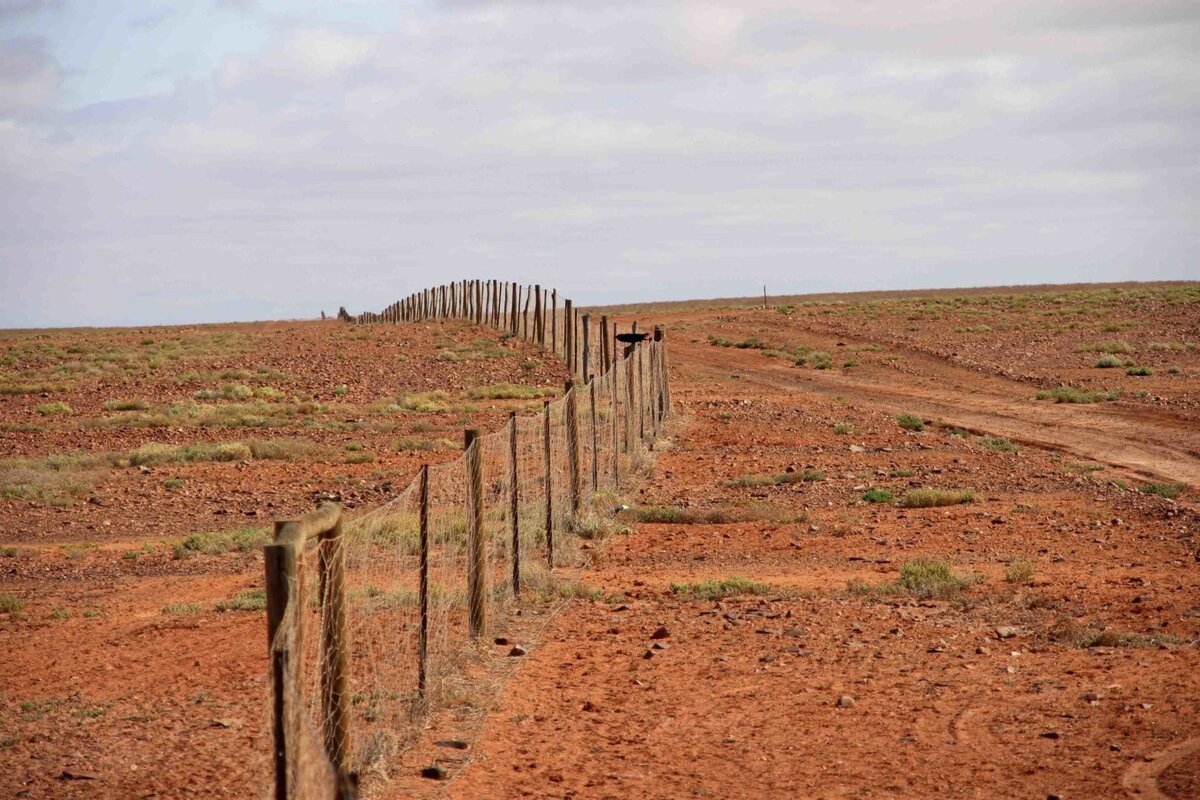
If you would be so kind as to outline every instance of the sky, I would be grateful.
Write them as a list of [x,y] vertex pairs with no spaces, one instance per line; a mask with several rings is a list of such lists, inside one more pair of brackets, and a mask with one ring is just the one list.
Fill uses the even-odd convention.
[[414,290],[471,276],[552,285],[579,304],[770,294],[1059,282],[1200,279],[1200,4],[1193,0],[852,1],[462,0],[247,0],[143,1],[0,0],[0,327],[134,325],[304,317],[379,309]]

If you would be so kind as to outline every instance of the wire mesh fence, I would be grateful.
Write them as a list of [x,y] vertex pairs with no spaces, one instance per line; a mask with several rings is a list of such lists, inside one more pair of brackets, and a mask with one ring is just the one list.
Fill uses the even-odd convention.
[[[543,592],[552,584],[555,567],[568,562],[577,537],[587,536],[607,510],[604,505],[644,477],[655,435],[670,412],[665,341],[659,330],[652,340],[630,344],[619,357],[601,352],[577,361],[585,378],[534,415],[512,415],[501,429],[488,434],[466,431],[464,452],[454,461],[423,468],[391,501],[352,519],[307,518],[284,530],[268,548],[268,622],[271,633],[271,691],[275,751],[274,798],[372,797],[382,793],[397,756],[416,735],[423,714],[452,705],[469,678],[466,666],[474,644],[515,609],[523,596]],[[477,282],[455,293],[431,290],[373,316],[380,321],[404,321],[416,310],[485,321],[502,328],[543,332],[546,317],[532,325],[519,314],[522,295],[514,284],[511,295]],[[496,302],[479,304],[487,292]]]

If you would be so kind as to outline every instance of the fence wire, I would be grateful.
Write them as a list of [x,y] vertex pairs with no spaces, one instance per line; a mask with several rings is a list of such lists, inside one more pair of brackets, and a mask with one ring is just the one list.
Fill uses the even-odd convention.
[[[457,706],[467,687],[472,640],[468,596],[469,546],[469,451],[451,462],[427,467],[428,590],[427,655],[423,686],[419,670],[421,645],[420,564],[421,475],[386,504],[343,523],[340,554],[344,558],[350,742],[345,762],[358,781],[357,797],[376,797],[383,792],[398,754],[415,739],[424,713]],[[473,444],[481,472],[483,592],[487,618],[493,627],[514,610],[520,595],[544,593],[552,588],[552,569],[576,564],[578,537],[589,536],[598,516],[612,513],[612,501],[644,477],[659,420],[670,410],[665,381],[655,382],[665,363],[665,343],[651,340],[544,407],[540,413],[512,417],[500,430],[478,437]],[[324,704],[322,659],[329,655],[319,646],[329,632],[330,586],[321,586],[314,565],[323,557],[320,543],[306,549],[298,603],[288,605],[289,619],[279,626],[274,651],[282,646],[300,660],[284,671],[284,693],[298,717],[287,728],[300,740],[290,743],[286,797],[327,799],[336,795],[339,772],[330,759],[329,731],[337,724]]]

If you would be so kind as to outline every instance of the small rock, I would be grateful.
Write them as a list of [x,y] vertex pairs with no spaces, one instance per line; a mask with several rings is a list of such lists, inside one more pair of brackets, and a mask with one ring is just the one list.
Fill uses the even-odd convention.
[[444,780],[447,775],[446,769],[440,765],[435,764],[422,768],[421,773],[422,777],[434,780]]
[[852,708],[855,704],[855,698],[849,695],[841,695],[836,702],[836,706],[840,708]]
[[511,642],[505,637],[496,637],[493,642],[497,645],[507,645]]
[[1015,637],[1019,634],[1019,630],[1015,627],[1009,626],[1000,626],[995,629],[995,636],[1000,639],[1007,639]]
[[465,741],[459,740],[441,740],[435,742],[435,746],[460,750],[464,750],[468,749],[468,745]]
[[519,645],[515,645],[508,653],[508,657],[521,657],[527,655],[527,650]]
[[1049,739],[1056,740],[1060,738],[1060,733],[1056,731],[1045,731],[1039,734],[1040,737]]
[[1097,704],[1101,698],[1099,694],[1095,692],[1088,692],[1082,695],[1082,699],[1086,702],[1092,704]]
[[665,626],[660,626],[651,634],[650,638],[653,640],[658,640],[667,638],[671,635],[669,631]]
[[582,710],[585,712],[595,712],[599,710],[597,706],[590,701],[585,701],[582,706]]
[[643,659],[649,660],[653,658],[655,654],[653,650],[647,649],[643,655]]

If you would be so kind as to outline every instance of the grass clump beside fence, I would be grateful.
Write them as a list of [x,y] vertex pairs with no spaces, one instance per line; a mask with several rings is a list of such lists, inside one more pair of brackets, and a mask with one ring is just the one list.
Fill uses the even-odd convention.
[[132,466],[152,466],[166,464],[204,462],[227,462],[249,460],[253,457],[252,449],[244,443],[236,443],[175,445],[148,443],[131,452],[127,458]]
[[733,576],[725,579],[703,581],[696,583],[670,583],[670,592],[674,595],[691,599],[715,600],[738,595],[764,595],[774,593],[772,587],[768,584],[754,581],[738,576]]
[[1052,400],[1056,403],[1064,403],[1087,404],[1115,400],[1118,396],[1116,392],[1106,392],[1090,390],[1085,390],[1066,385],[1061,385],[1053,389],[1037,391],[1036,398],[1040,400]]
[[192,534],[173,545],[173,556],[177,561],[200,554],[209,555],[219,555],[236,550],[240,552],[249,552],[260,548],[271,540],[271,533],[265,529],[253,528],[243,528],[238,530],[223,532],[212,532]]
[[805,469],[771,475],[747,475],[725,482],[725,486],[753,487],[769,486],[791,484],[806,482],[817,482],[825,480],[826,474],[823,470]]
[[975,494],[968,490],[945,490],[933,488],[923,488],[909,491],[898,500],[898,505],[905,508],[919,508],[940,507],[971,503],[976,499]]
[[233,598],[217,602],[214,609],[220,612],[237,611],[261,611],[266,609],[266,593],[264,589],[255,589],[237,593]]
[[555,396],[558,391],[549,387],[540,387],[509,383],[500,383],[492,385],[475,387],[468,389],[467,396],[472,399],[508,400],[508,399],[531,400]]

